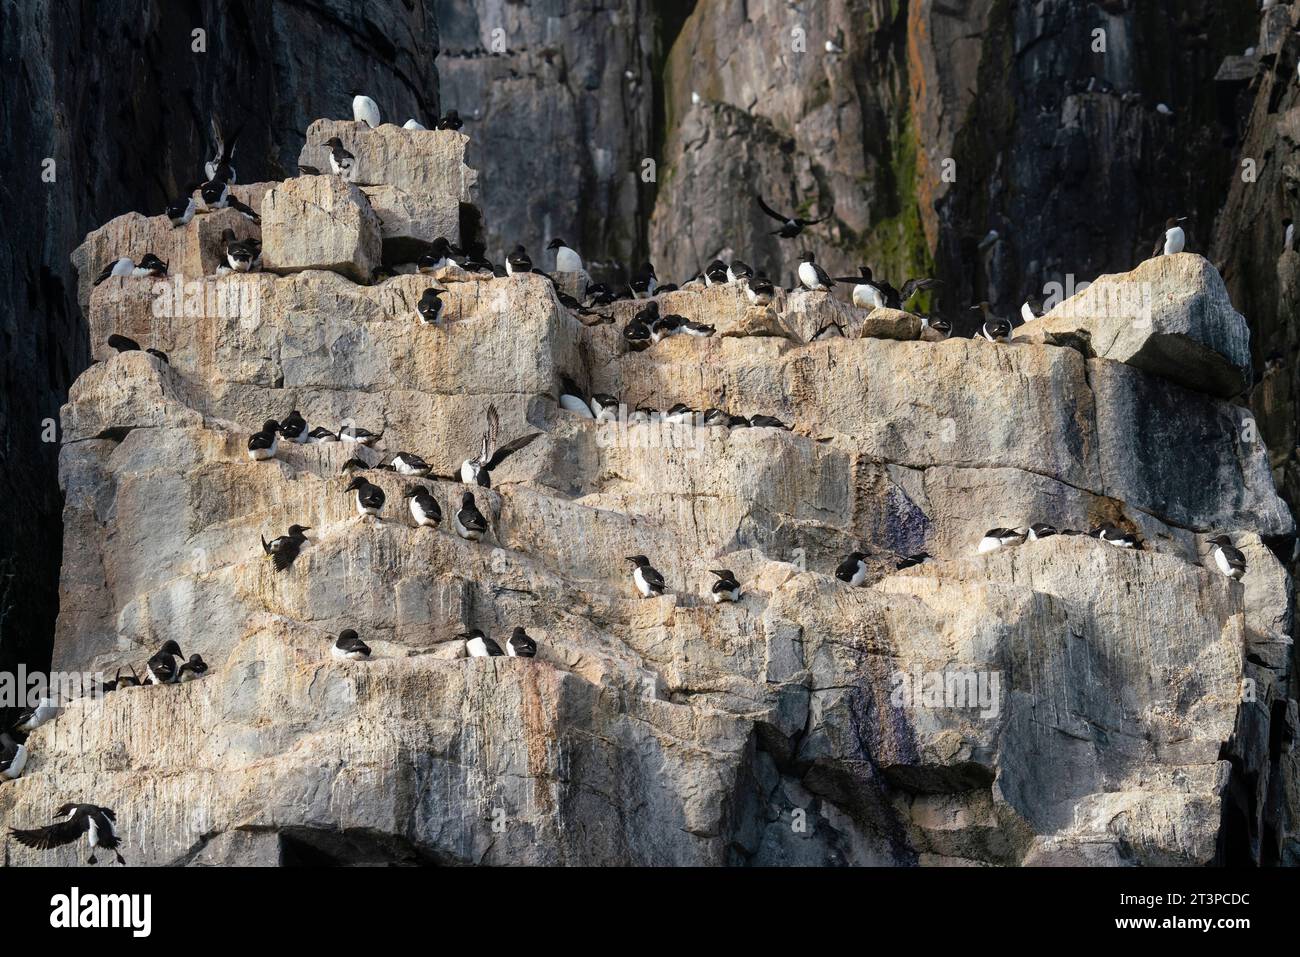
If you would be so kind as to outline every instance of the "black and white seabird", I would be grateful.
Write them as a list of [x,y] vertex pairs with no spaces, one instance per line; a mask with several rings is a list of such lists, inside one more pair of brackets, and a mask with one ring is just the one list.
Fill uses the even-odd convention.
[[176,641],[168,640],[161,647],[146,663],[145,684],[165,684],[175,682],[178,676],[176,658],[184,656]]
[[437,129],[444,130],[459,131],[463,126],[463,122],[457,110],[453,109],[448,111],[437,121]]
[[497,642],[484,634],[480,629],[472,629],[467,632],[461,633],[455,636],[466,640],[466,649],[469,657],[490,657],[503,656],[505,653]]
[[590,406],[598,422],[612,422],[617,421],[619,416],[620,402],[617,397],[606,393],[593,393],[590,398]]
[[178,670],[176,680],[180,683],[184,683],[202,678],[209,671],[209,667],[199,654],[193,654]]
[[765,306],[771,303],[775,294],[775,290],[771,280],[764,276],[760,275],[749,279],[745,282],[745,292],[753,305]]
[[721,285],[729,282],[728,270],[726,264],[719,259],[715,259],[708,264],[703,271],[706,287],[717,284]]
[[465,460],[461,465],[460,474],[461,481],[468,485],[478,485],[485,488],[491,488],[491,472],[513,453],[524,448],[541,435],[541,432],[525,433],[503,446],[497,447],[500,426],[498,413],[494,404],[490,404],[487,413],[487,427],[483,434],[479,454],[474,458]]
[[923,551],[898,560],[895,564],[895,569],[900,570],[920,566],[931,563],[933,559],[929,553]]
[[796,238],[805,228],[818,224],[828,219],[830,215],[817,219],[808,220],[785,215],[776,211],[766,204],[760,195],[755,195],[760,207],[764,213],[782,224],[780,228],[771,233],[785,239]]
[[47,850],[75,842],[83,833],[87,834],[91,855],[86,863],[97,864],[96,851],[100,848],[113,851],[119,864],[126,864],[119,850],[121,842],[114,830],[116,817],[111,809],[91,804],[68,804],[62,805],[55,813],[54,817],[66,819],[42,827],[31,829],[11,829],[10,834],[20,844],[34,849]]
[[255,224],[260,224],[261,220],[260,215],[251,207],[242,202],[232,193],[227,196],[226,207],[239,213]]
[[583,262],[579,254],[567,245],[562,238],[553,238],[546,248],[549,250],[555,250],[555,271],[562,273],[577,273],[583,271]]
[[1180,223],[1185,222],[1187,217],[1167,219],[1161,237],[1157,240],[1152,254],[1152,258],[1164,255],[1174,255],[1184,251],[1186,243],[1186,234]]
[[835,285],[835,281],[815,262],[815,257],[812,252],[806,251],[801,254],[797,272],[800,283],[807,289],[817,291],[828,291]]
[[147,253],[137,265],[128,257],[119,258],[109,263],[94,281],[93,285],[97,286],[111,277],[158,277],[167,275],[168,265],[152,253]]
[[1026,323],[1032,322],[1043,317],[1045,311],[1043,303],[1040,298],[1030,297],[1021,306],[1020,313],[1022,320]]
[[636,555],[625,558],[634,565],[632,577],[635,588],[642,597],[650,597],[663,595],[666,588],[662,575],[650,565],[647,557],[643,555]]
[[866,561],[866,554],[858,551],[852,551],[844,558],[836,568],[835,575],[837,579],[855,587],[863,585],[867,578],[868,568]]
[[506,258],[505,267],[507,276],[532,273],[532,263],[523,245],[519,244]]
[[754,277],[754,270],[747,264],[742,261],[733,259],[727,268],[727,277],[729,282],[737,282],[746,281]]
[[711,591],[714,603],[735,602],[741,598],[740,584],[730,569],[720,569],[709,572],[718,578],[713,584]]
[[703,412],[700,419],[702,425],[709,428],[718,427],[729,427],[731,417],[727,412],[715,407],[711,407]]
[[204,172],[207,180],[233,183],[237,181],[235,168],[231,165],[237,141],[242,131],[242,126],[236,128],[228,142],[224,139],[220,123],[216,117],[211,117],[210,125],[212,135],[213,157],[204,163]]
[[430,273],[454,265],[461,265],[456,257],[463,255],[462,251],[457,248],[445,237],[440,236],[434,240],[428,253],[423,254],[418,261],[418,270],[423,273]]
[[561,388],[558,401],[560,408],[586,418],[595,418],[595,414],[585,398],[583,398],[583,392],[569,375],[561,375]]
[[381,437],[383,433],[374,433],[367,429],[353,425],[347,425],[340,428],[338,436],[341,441],[355,443],[369,447]]
[[923,341],[932,342],[944,341],[952,336],[952,325],[948,320],[941,317],[926,317],[923,324],[921,337]]
[[634,298],[639,299],[653,297],[658,286],[658,281],[653,264],[646,262],[633,274],[629,282],[629,288]]
[[309,434],[308,424],[296,409],[290,412],[280,423],[280,435],[287,440],[299,444],[306,444]]
[[252,434],[248,440],[247,446],[249,458],[254,461],[261,461],[274,458],[278,450],[280,424],[274,420],[266,420],[261,430]]
[[334,443],[339,441],[338,435],[324,427],[317,427],[308,434],[308,442],[314,444]]
[[696,415],[696,410],[683,403],[676,403],[664,413],[663,421],[669,424],[694,424]]
[[779,419],[773,416],[762,414],[750,416],[749,423],[752,427],[759,428],[775,428],[789,431],[792,428]]
[[1231,538],[1226,535],[1220,535],[1208,541],[1212,546],[1212,558],[1215,566],[1221,573],[1238,581],[1242,579],[1246,572],[1246,560],[1244,554],[1232,544]]
[[168,203],[165,212],[174,229],[185,226],[192,220],[197,208],[194,198],[192,194],[199,184],[190,184],[182,196]]
[[682,331],[686,321],[684,317],[674,314],[656,316],[649,324],[651,342],[657,343]]
[[678,331],[683,334],[698,337],[710,337],[715,334],[716,329],[714,325],[702,323],[691,320],[683,320]]
[[369,482],[363,477],[355,477],[344,491],[349,492],[355,492],[355,503],[358,515],[364,517],[378,517],[385,501],[385,494],[381,488]]
[[10,730],[23,734],[29,734],[60,715],[63,709],[54,698],[42,698],[34,708],[28,708],[20,711]]
[[424,290],[417,305],[417,312],[422,322],[426,324],[437,324],[444,305],[439,296],[447,290],[430,287]]
[[470,541],[480,541],[488,529],[488,522],[476,505],[473,493],[466,490],[462,495],[461,507],[454,516],[454,527],[459,536]]
[[428,527],[435,528],[442,522],[442,514],[440,506],[427,487],[414,485],[407,488],[404,495],[409,504],[409,509],[417,527]]
[[515,626],[511,636],[506,645],[506,652],[509,657],[531,658],[536,656],[537,646],[535,640],[527,634],[523,626]]
[[301,175],[307,175],[314,176],[321,175],[319,168],[315,166],[307,164],[298,164],[298,170]]
[[855,306],[866,309],[885,308],[902,310],[910,299],[920,292],[935,288],[942,284],[940,280],[924,277],[910,278],[904,283],[901,292],[886,281],[874,278],[872,268],[864,265],[859,267],[859,277],[836,278],[837,282],[854,284],[851,299]]
[[368,659],[371,654],[371,650],[359,637],[356,631],[352,629],[346,629],[340,633],[331,650],[333,657],[348,660],[359,661]]
[[1011,336],[1013,328],[1012,323],[1008,320],[991,315],[989,304],[986,300],[972,307],[973,311],[977,310],[981,312],[984,320],[979,330],[979,337],[991,342],[1004,342]]
[[984,554],[1000,548],[1021,545],[1026,539],[1028,532],[1020,529],[998,527],[986,531],[977,546],[977,554]]
[[1027,535],[1027,540],[1032,541],[1037,541],[1058,534],[1056,527],[1046,523],[1034,523],[1028,528]]
[[24,770],[28,755],[26,745],[19,743],[7,733],[0,733],[0,780],[15,780],[19,778]]
[[422,457],[414,453],[406,452],[398,452],[384,467],[396,472],[401,475],[406,476],[424,477],[430,473],[432,468]]
[[1131,549],[1141,549],[1141,542],[1136,534],[1125,532],[1117,526],[1110,524],[1102,524],[1089,531],[1090,536],[1117,547]]
[[334,174],[343,176],[347,179],[351,179],[355,172],[355,156],[344,147],[339,137],[335,136],[326,141],[324,145],[330,149],[329,160],[331,169]]
[[260,257],[261,247],[260,241],[254,239],[244,240],[238,240],[233,230],[228,228],[223,233],[222,237],[227,267],[236,272],[248,272],[253,269],[256,261]]
[[110,277],[127,277],[132,275],[135,268],[133,260],[128,257],[123,257],[114,260],[109,263],[93,282],[93,286],[98,286]]
[[210,211],[221,209],[226,207],[230,198],[230,192],[229,183],[223,180],[211,180],[201,184],[199,191],[204,208]]
[[353,121],[359,123],[364,123],[369,127],[373,129],[380,125],[380,111],[375,101],[370,97],[363,94],[358,94],[354,96],[352,103]]
[[276,571],[282,571],[290,567],[298,555],[302,546],[307,540],[304,532],[312,527],[294,524],[290,526],[286,535],[278,537],[268,543],[263,536],[261,540],[264,551],[272,560]]

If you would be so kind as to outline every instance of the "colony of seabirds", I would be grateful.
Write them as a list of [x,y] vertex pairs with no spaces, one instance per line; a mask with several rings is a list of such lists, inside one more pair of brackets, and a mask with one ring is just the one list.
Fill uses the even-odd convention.
[[[712,337],[715,327],[661,312],[655,297],[670,291],[728,284],[739,285],[753,305],[766,306],[775,298],[773,281],[741,261],[714,260],[681,287],[660,282],[652,264],[646,262],[616,289],[602,283],[587,285],[583,302],[565,292],[552,276],[534,266],[523,245],[516,246],[500,266],[487,260],[483,244],[467,243],[463,249],[440,237],[415,266],[421,273],[432,274],[453,267],[484,278],[540,275],[551,281],[559,303],[589,326],[615,321],[601,309],[623,299],[645,303],[625,324],[621,335],[629,350],[644,350],[672,335]],[[453,481],[465,486],[449,523],[457,536],[475,543],[489,532],[489,523],[476,504],[473,488],[490,488],[493,469],[542,434],[531,432],[500,444],[498,410],[490,404],[478,452],[463,461],[457,476],[436,475],[421,455],[403,450],[371,464],[358,454],[343,464],[344,472],[384,469],[414,479]],[[772,415],[738,415],[716,408],[697,410],[680,403],[662,411],[641,405],[627,413],[617,397],[601,393],[587,394],[565,375],[558,404],[565,410],[600,422],[655,423],[702,427],[790,429]],[[204,164],[205,180],[188,185],[185,194],[166,208],[174,228],[184,228],[198,212],[231,207],[256,224],[259,215],[232,194],[235,135],[227,142],[213,122],[214,157]],[[10,829],[14,839],[29,847],[47,849],[71,843],[86,835],[94,864],[96,848],[111,849],[122,864],[113,810],[90,804],[65,804],[56,812],[57,822],[32,829]],[[916,294],[941,284],[930,278],[909,279],[899,290],[862,265],[858,277],[830,278],[810,252],[803,252],[796,270],[798,287],[831,293],[838,284],[850,285],[852,303],[863,310],[902,309]],[[254,462],[275,459],[283,443],[351,443],[359,449],[372,447],[383,435],[349,423],[336,430],[310,424],[296,408],[279,419],[268,419],[247,441],[247,454]],[[198,653],[185,659],[176,641],[168,640],[145,664],[143,678],[133,668],[102,684],[101,693],[143,684],[175,684],[202,678],[209,668]],[[992,528],[976,544],[979,555],[1056,535],[1089,536],[1117,548],[1142,549],[1138,536],[1108,523],[1083,531],[1036,523],[1026,528]],[[0,780],[17,779],[27,762],[26,736],[63,711],[56,701],[44,700],[0,735]],[[459,633],[470,657],[535,657],[538,645],[523,627],[516,627],[503,645],[476,627]],[[261,242],[227,229],[222,237],[224,258],[218,274],[252,272],[260,267]],[[287,572],[307,543],[310,526],[292,524],[285,534],[260,542],[277,572]],[[413,482],[402,494],[415,527],[437,529],[444,521],[443,509],[428,485]],[[345,487],[361,520],[381,521],[387,498],[382,488],[358,475]],[[94,285],[112,277],[166,276],[169,265],[150,252],[136,262],[124,256],[107,263]],[[645,555],[628,556],[632,589],[644,599],[666,594],[669,585]],[[1210,540],[1213,566],[1223,574],[1240,581],[1246,570],[1245,557],[1224,534]],[[835,567],[835,578],[855,588],[868,582],[869,555],[854,550]],[[791,240],[824,219],[804,219],[779,213],[758,196],[758,207],[780,225],[772,234]],[[345,629],[332,644],[331,653],[342,660],[365,661],[372,651],[354,629]],[[994,343],[1009,341],[1014,324],[990,314],[988,303],[979,303],[982,320],[975,337]],[[355,158],[338,136],[328,140],[330,172],[351,181],[356,175]],[[742,585],[730,569],[716,569],[710,593],[715,603],[741,601]],[[441,325],[444,289],[432,284],[421,294],[416,311],[421,323]],[[1182,220],[1169,219],[1152,255],[1174,255],[1186,248]],[[555,253],[556,273],[583,273],[583,259],[558,237],[545,248]],[[353,121],[374,128],[380,125],[378,106],[368,96],[354,98]],[[938,342],[954,334],[947,319],[922,315],[922,339]],[[119,352],[140,350],[140,344],[124,336],[111,335],[107,344]],[[1021,308],[1024,323],[1043,317],[1042,303],[1031,298]],[[439,119],[436,129],[459,130],[463,123],[454,109]],[[843,335],[842,327],[831,321],[815,332],[814,341]],[[926,552],[896,560],[899,570],[933,561]],[[394,274],[383,267],[375,272],[376,283]],[[145,350],[163,363],[170,361],[160,350]],[[316,167],[300,166],[303,175],[321,175]],[[404,129],[426,129],[412,118]]]

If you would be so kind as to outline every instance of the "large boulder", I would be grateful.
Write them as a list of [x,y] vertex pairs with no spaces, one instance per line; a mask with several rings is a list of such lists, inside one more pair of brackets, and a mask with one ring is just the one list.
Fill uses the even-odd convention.
[[263,268],[271,272],[288,273],[311,269],[335,271],[358,282],[368,282],[381,260],[380,223],[368,200],[359,188],[337,176],[321,175],[294,178],[275,185],[263,200]]

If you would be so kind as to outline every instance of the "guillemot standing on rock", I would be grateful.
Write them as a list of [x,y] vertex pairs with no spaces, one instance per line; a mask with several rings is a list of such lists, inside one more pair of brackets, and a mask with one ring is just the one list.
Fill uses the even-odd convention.
[[207,180],[233,183],[237,181],[235,170],[231,164],[237,141],[242,131],[242,125],[236,129],[229,141],[225,143],[220,123],[215,116],[210,119],[210,127],[212,135],[213,157],[204,164],[204,172]]
[[1009,320],[991,316],[990,307],[988,301],[983,301],[970,308],[974,311],[980,311],[984,319],[977,335],[989,342],[1005,342],[1011,335],[1013,327]]
[[25,744],[20,744],[7,733],[0,733],[0,780],[15,780],[21,776],[26,764],[28,753]]
[[1221,535],[1208,540],[1212,547],[1212,556],[1215,567],[1224,575],[1239,581],[1243,578],[1246,572],[1246,562],[1244,554],[1233,545],[1230,537],[1226,535]]
[[461,265],[455,257],[462,255],[462,251],[457,248],[445,237],[439,236],[433,242],[429,252],[421,256],[418,261],[418,268],[421,273],[430,273],[454,265]]
[[532,263],[523,245],[519,244],[506,258],[505,267],[507,276],[513,276],[517,274],[527,274],[532,272]]
[[1043,302],[1039,298],[1030,297],[1022,304],[1020,312],[1022,320],[1026,323],[1032,322],[1043,317],[1045,313]]
[[755,276],[754,270],[747,264],[739,260],[733,260],[727,267],[727,279],[731,282],[747,281]]
[[1102,524],[1089,531],[1088,535],[1120,548],[1134,549],[1141,550],[1141,542],[1137,535],[1125,532],[1117,526],[1110,524]]
[[309,432],[307,422],[295,408],[280,423],[280,435],[289,441],[299,444],[306,443]]
[[454,516],[454,527],[459,536],[469,541],[480,541],[488,529],[488,521],[478,509],[472,492],[467,491],[463,493],[461,507]]
[[381,437],[383,433],[374,433],[367,429],[353,425],[340,427],[338,435],[341,441],[355,443],[369,447]]
[[585,418],[595,418],[595,414],[587,402],[582,396],[582,391],[569,375],[561,375],[561,388],[558,403],[561,408]]
[[807,251],[801,254],[800,260],[797,270],[797,275],[800,282],[806,289],[814,291],[828,291],[836,284],[820,266],[816,264],[814,254]]
[[433,468],[420,456],[414,453],[400,452],[385,465],[380,468],[387,468],[402,475],[420,477],[427,476]]
[[199,654],[194,654],[178,668],[176,680],[180,683],[186,683],[201,678],[207,674],[209,667]]
[[1152,254],[1152,258],[1164,255],[1174,255],[1184,251],[1186,243],[1186,236],[1183,227],[1179,224],[1185,221],[1187,217],[1167,219],[1161,238],[1157,240]]
[[647,557],[643,555],[636,555],[625,558],[634,565],[632,576],[636,589],[642,597],[651,597],[663,595],[666,588],[662,575],[650,565]]
[[547,250],[555,250],[556,272],[577,273],[583,271],[583,262],[579,254],[567,245],[563,239],[555,238],[547,245]]
[[760,414],[749,417],[749,423],[751,427],[760,428],[774,428],[790,431],[791,427],[776,417],[768,415]]
[[746,280],[745,290],[748,297],[753,305],[765,306],[771,303],[775,293],[774,287],[770,279],[761,275]]
[[711,574],[717,577],[711,588],[712,597],[715,603],[730,602],[737,602],[741,596],[740,590],[741,586],[731,570],[727,569],[719,570],[710,570]]
[[948,320],[940,317],[935,318],[926,317],[922,329],[921,340],[929,342],[942,342],[952,337],[952,325]]
[[345,492],[355,492],[355,503],[358,515],[362,517],[378,517],[385,501],[385,494],[381,488],[368,482],[365,478],[358,476],[351,481]]
[[457,110],[453,109],[448,111],[437,121],[437,129],[444,130],[459,131],[463,126],[463,122]]
[[280,424],[274,420],[266,420],[261,430],[251,435],[248,440],[247,447],[249,458],[254,461],[261,461],[274,458],[278,450]]
[[46,826],[32,829],[10,829],[10,834],[18,843],[30,848],[46,850],[75,842],[83,833],[87,835],[91,853],[87,863],[97,864],[96,850],[100,848],[113,851],[119,864],[126,864],[119,850],[121,842],[115,832],[114,825],[116,818],[112,809],[91,804],[68,804],[62,805],[55,813],[54,817],[67,819]]
[[409,501],[409,509],[417,527],[428,527],[435,528],[442,522],[442,513],[439,504],[425,486],[409,486],[403,496]]
[[483,434],[479,453],[475,458],[466,460],[461,464],[460,475],[461,481],[468,485],[476,484],[485,488],[491,488],[491,471],[501,464],[507,457],[525,447],[541,435],[541,432],[526,433],[503,446],[497,447],[500,424],[495,404],[490,404],[487,413],[487,427]]
[[197,208],[193,195],[193,191],[198,188],[200,184],[193,184],[188,186],[184,195],[168,203],[165,213],[174,228],[182,227],[186,225],[192,220]]
[[377,128],[381,122],[379,109],[376,102],[368,96],[361,94],[354,95],[352,103],[353,121],[359,123],[364,123],[371,128]]
[[868,569],[865,559],[867,558],[866,554],[858,551],[853,551],[846,556],[836,568],[834,575],[839,580],[855,587],[861,586],[866,581]]
[[860,308],[874,309],[883,307],[898,310],[902,310],[907,302],[919,292],[934,288],[942,284],[940,280],[925,277],[909,278],[904,284],[901,292],[886,281],[875,279],[870,267],[864,265],[859,267],[860,275],[856,277],[836,278],[837,282],[854,284],[851,298],[854,305]]
[[1052,525],[1045,523],[1034,523],[1029,528],[1027,534],[1027,540],[1032,541],[1037,541],[1058,534],[1058,530]]
[[294,524],[290,526],[286,535],[278,537],[268,543],[263,536],[261,540],[264,551],[272,560],[274,566],[277,571],[283,571],[292,565],[299,553],[302,545],[307,541],[306,537],[303,533],[312,527]]
[[308,434],[308,442],[312,444],[321,444],[338,442],[339,438],[337,434],[323,427],[317,427]]
[[657,289],[658,281],[653,265],[647,261],[634,273],[629,282],[629,288],[634,298],[640,299],[652,297]]
[[236,272],[248,272],[253,269],[256,261],[260,256],[261,248],[260,241],[255,239],[237,240],[235,232],[228,228],[223,231],[222,238],[226,261],[229,268]]
[[371,654],[371,650],[359,637],[356,631],[351,629],[341,631],[331,650],[332,657],[348,660],[359,661],[368,659]]
[[168,264],[162,261],[154,253],[147,253],[137,264],[127,257],[123,257],[110,262],[94,281],[92,285],[97,286],[111,277],[132,277],[137,278],[166,276],[168,269]]
[[109,263],[93,282],[93,286],[98,286],[110,277],[127,277],[132,275],[135,265],[129,257],[124,257],[113,260]]
[[204,208],[210,211],[218,210],[226,207],[230,198],[229,184],[223,180],[213,180],[201,184],[199,192]]
[[934,559],[926,552],[921,552],[896,561],[895,570],[902,570],[931,563]]
[[176,641],[168,640],[161,647],[146,663],[146,684],[165,684],[175,682],[178,676],[176,658],[184,656]]
[[337,175],[341,175],[350,180],[355,172],[355,156],[344,147],[339,137],[335,136],[326,141],[324,145],[330,149],[329,159],[331,170]]
[[984,554],[1005,547],[1017,546],[1025,542],[1028,532],[1013,528],[994,528],[985,532],[977,547],[977,554]]
[[417,312],[422,322],[426,324],[436,324],[439,318],[444,305],[439,295],[447,290],[430,287],[425,289],[417,305]]
[[511,636],[506,645],[506,652],[509,657],[531,658],[536,656],[537,646],[535,640],[529,636],[523,626],[515,626]]
[[808,220],[785,215],[776,211],[766,204],[760,195],[756,194],[756,198],[760,207],[764,213],[782,224],[781,228],[770,233],[785,239],[795,238],[807,227],[821,223],[828,219],[829,215],[818,219]]
[[459,634],[455,637],[466,639],[466,649],[469,657],[490,657],[503,656],[505,653],[497,642],[484,634],[480,629],[471,629],[470,631]]
[[54,698],[42,698],[36,707],[22,710],[12,726],[11,730],[24,734],[29,734],[60,715],[63,709]]
[[706,266],[703,272],[706,288],[712,285],[721,285],[730,281],[726,264],[719,259],[715,259]]

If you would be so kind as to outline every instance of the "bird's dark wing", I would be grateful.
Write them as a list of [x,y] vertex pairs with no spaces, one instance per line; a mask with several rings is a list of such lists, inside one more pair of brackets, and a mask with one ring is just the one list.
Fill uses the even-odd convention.
[[127,351],[136,351],[140,350],[139,343],[128,337],[117,334],[111,334],[107,340],[107,344],[112,348],[120,352]]
[[495,451],[485,466],[489,471],[497,466],[510,455],[528,445],[544,433],[537,432],[518,437]]
[[299,544],[291,539],[285,539],[281,545],[273,550],[273,563],[276,571],[284,571],[293,563],[299,552]]
[[478,510],[462,509],[458,514],[457,518],[461,525],[466,529],[472,531],[487,532],[487,524],[486,520]]
[[373,467],[359,457],[354,456],[346,461],[341,468],[341,472],[356,468],[357,469],[368,470]]
[[486,463],[494,453],[499,432],[499,415],[494,403],[490,404],[487,413],[487,428],[484,433],[479,456],[480,463]]
[[320,175],[320,171],[317,167],[309,165],[300,164],[298,167],[300,173],[304,175]]
[[919,292],[934,288],[942,284],[941,280],[929,278],[910,278],[904,284],[900,296],[900,301],[905,303],[914,295]]
[[805,219],[795,219],[795,222],[802,227],[806,227],[818,224],[829,219],[832,214],[826,214],[828,215],[817,219],[813,219],[809,220]]
[[228,200],[228,206],[245,215],[256,223],[260,223],[260,216],[251,208],[232,196]]
[[73,814],[69,819],[42,827],[31,829],[10,829],[11,836],[19,843],[27,847],[44,850],[69,844],[77,840],[87,829],[87,817],[79,812]]
[[663,589],[666,587],[662,575],[652,567],[644,565],[641,569],[643,579],[653,588]]
[[1227,547],[1222,547],[1223,554],[1230,568],[1240,570],[1244,572],[1246,568],[1246,562],[1244,554],[1239,550],[1234,547],[1229,546]]
[[761,209],[770,217],[784,224],[788,221],[789,217],[779,213],[766,204],[760,195],[756,194],[757,201]]

